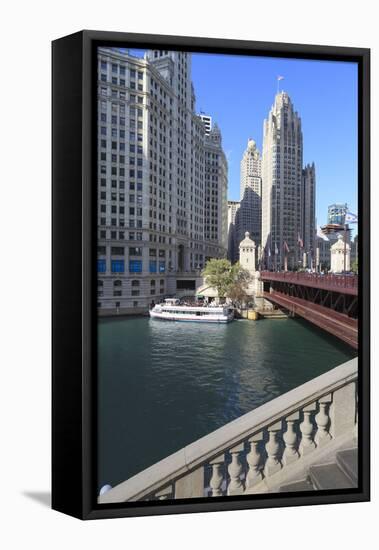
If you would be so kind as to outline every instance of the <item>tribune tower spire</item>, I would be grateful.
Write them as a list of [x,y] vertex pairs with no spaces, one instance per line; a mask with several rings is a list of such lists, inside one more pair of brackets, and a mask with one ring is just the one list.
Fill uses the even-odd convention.
[[297,240],[302,228],[302,189],[303,141],[301,118],[295,110],[288,93],[282,91],[276,94],[274,103],[264,124],[263,131],[262,172],[262,246],[273,255],[277,249],[277,268],[284,268],[284,242],[290,250],[289,267],[297,266],[300,256]]

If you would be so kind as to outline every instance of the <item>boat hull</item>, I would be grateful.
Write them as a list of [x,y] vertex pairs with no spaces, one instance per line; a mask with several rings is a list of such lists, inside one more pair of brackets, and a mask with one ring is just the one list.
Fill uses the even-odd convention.
[[168,321],[188,322],[207,323],[225,324],[233,320],[233,316],[228,317],[222,316],[213,316],[215,317],[207,316],[201,317],[194,315],[192,316],[188,314],[184,316],[177,315],[173,315],[167,312],[157,313],[159,312],[150,311],[150,318]]

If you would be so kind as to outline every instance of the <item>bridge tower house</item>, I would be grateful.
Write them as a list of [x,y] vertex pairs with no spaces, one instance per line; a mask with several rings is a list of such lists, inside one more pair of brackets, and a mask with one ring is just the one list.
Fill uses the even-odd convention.
[[239,247],[239,251],[240,265],[245,269],[251,274],[255,273],[256,269],[256,261],[255,256],[256,246],[254,241],[250,238],[250,234],[247,230],[245,233],[245,238],[240,242]]
[[340,273],[344,271],[350,271],[350,247],[348,243],[345,244],[344,240],[342,235],[338,235],[338,239],[336,243],[332,245],[330,249],[331,257],[331,273]]
[[256,267],[256,244],[250,237],[250,233],[246,231],[245,238],[239,243],[239,261],[241,266],[249,272],[250,276],[250,282],[247,291],[248,294],[254,297],[254,301],[258,306],[262,300],[261,296],[263,288],[263,284],[260,278],[260,274]]

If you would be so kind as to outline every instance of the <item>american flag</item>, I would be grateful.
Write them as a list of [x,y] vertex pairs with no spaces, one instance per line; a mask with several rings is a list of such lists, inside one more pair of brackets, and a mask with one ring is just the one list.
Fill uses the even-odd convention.
[[286,241],[284,241],[283,245],[285,252],[289,253],[289,249],[288,245]]
[[300,246],[300,248],[304,248],[302,247],[304,246],[302,238],[300,237],[300,233],[298,233],[298,239],[297,241]]

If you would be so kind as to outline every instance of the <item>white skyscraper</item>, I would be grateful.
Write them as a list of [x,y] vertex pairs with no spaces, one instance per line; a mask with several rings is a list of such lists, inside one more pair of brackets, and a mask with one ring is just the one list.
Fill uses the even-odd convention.
[[248,141],[247,148],[244,153],[241,161],[240,192],[240,207],[238,217],[238,225],[237,230],[239,239],[242,240],[247,231],[258,247],[261,241],[261,200],[262,190],[261,167],[261,157],[254,140],[250,139]]
[[[162,50],[149,50],[142,57],[120,49],[98,48],[98,245],[97,249],[98,293],[98,308],[101,314],[110,315],[145,311],[151,302],[185,289],[195,290],[199,271],[204,267],[207,257],[226,256],[227,238],[227,167],[219,133],[216,141],[206,134],[204,124],[195,112],[195,93],[191,78],[191,55],[187,53]],[[206,200],[210,195],[209,209]]]
[[212,117],[209,115],[202,113],[201,113],[198,115],[202,122],[203,122],[205,129],[205,134],[208,135],[211,133],[212,129]]
[[275,262],[278,268],[284,267],[284,252],[288,249],[288,268],[297,267],[302,253],[300,242],[304,238],[302,234],[302,182],[303,138],[300,118],[294,108],[289,96],[286,92],[281,92],[276,95],[274,103],[264,124],[262,162],[262,245],[265,249],[265,257]]
[[228,206],[227,199],[228,177],[228,166],[225,154],[222,148],[222,138],[220,130],[217,124],[215,124],[209,134],[205,136],[204,145],[204,163],[205,167],[204,174],[205,198],[204,213],[205,260],[214,257],[225,257],[227,253],[228,239]]

